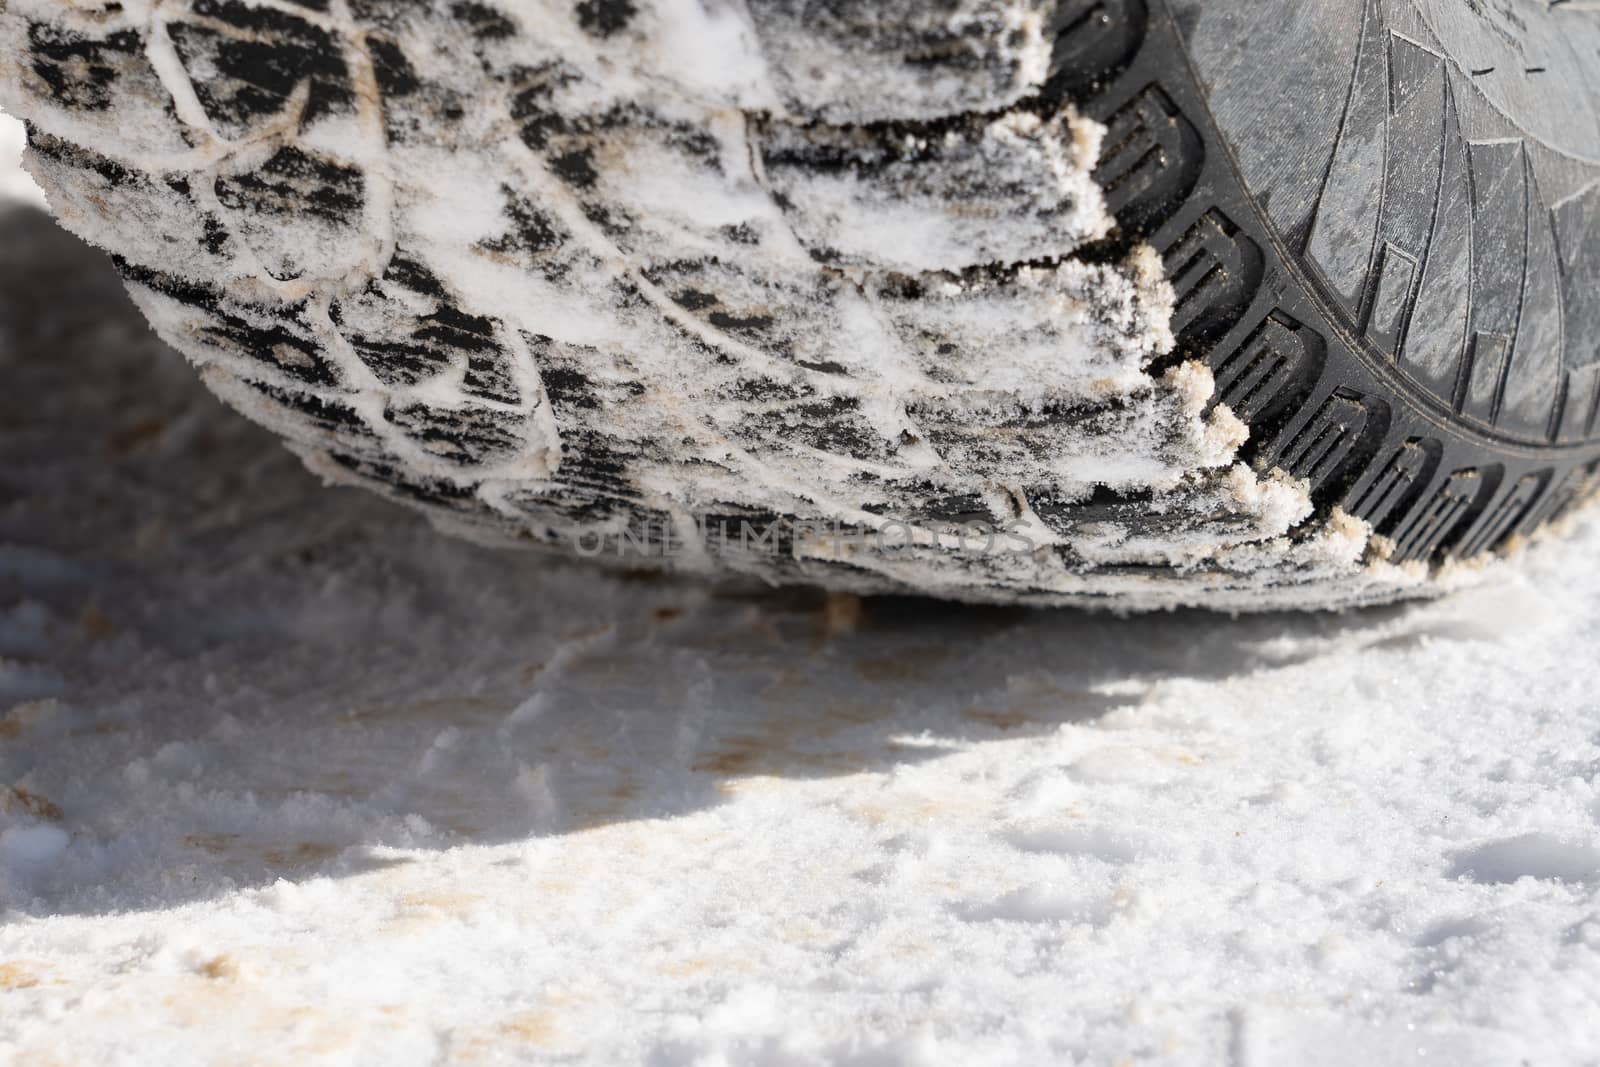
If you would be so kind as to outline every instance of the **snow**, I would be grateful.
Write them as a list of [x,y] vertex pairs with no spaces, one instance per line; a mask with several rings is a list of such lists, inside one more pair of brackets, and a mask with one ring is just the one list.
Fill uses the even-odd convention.
[[21,123],[0,111],[0,201],[24,201],[43,207],[45,202],[43,193],[21,168],[20,162],[26,141],[25,130]]
[[216,403],[181,358],[154,340],[106,264],[35,212],[10,209],[0,223],[0,772],[0,1061],[193,1064],[232,1060],[292,1063],[908,1064],[1112,1063],[1213,1064],[1592,1064],[1600,1042],[1600,739],[1598,526],[1590,521],[1449,600],[1339,614],[1226,617],[1189,611],[1133,618],[841,597],[604,572],[546,554],[501,552],[439,536],[419,517],[365,493],[321,487],[277,441]]

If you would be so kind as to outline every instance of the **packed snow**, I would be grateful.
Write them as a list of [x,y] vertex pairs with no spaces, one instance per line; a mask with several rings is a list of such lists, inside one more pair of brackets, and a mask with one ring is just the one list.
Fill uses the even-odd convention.
[[362,492],[321,486],[275,438],[226,410],[147,328],[107,263],[30,208],[0,211],[0,851],[0,1062],[260,1063],[937,1064],[1587,1064],[1600,1052],[1600,573],[1600,526],[1582,525],[1467,593],[1429,605],[1330,615],[1112,617],[797,593],[612,573],[543,554],[501,552],[437,535],[419,516]]

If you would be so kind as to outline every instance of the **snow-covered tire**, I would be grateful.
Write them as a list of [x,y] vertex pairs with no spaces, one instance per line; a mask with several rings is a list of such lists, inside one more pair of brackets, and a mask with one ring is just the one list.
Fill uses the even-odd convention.
[[109,251],[149,320],[227,402],[282,434],[317,472],[386,492],[470,536],[792,582],[983,600],[1243,609],[1371,603],[1450,587],[1591,495],[1600,465],[1600,66],[1600,18],[1588,5],[1436,0],[375,0],[12,0],[0,13],[0,105],[29,121],[29,165],[65,226]]

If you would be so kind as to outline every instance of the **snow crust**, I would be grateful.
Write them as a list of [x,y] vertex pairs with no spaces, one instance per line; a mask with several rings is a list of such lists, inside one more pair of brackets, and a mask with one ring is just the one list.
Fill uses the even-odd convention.
[[[1334,615],[1225,616],[1188,612],[1129,618],[796,593],[609,573],[541,554],[500,552],[437,536],[421,519],[362,492],[323,489],[270,436],[224,410],[148,331],[106,264],[34,212],[0,223],[0,757],[0,1061],[204,1064],[213,1063],[982,1064],[1585,1064],[1600,1045],[1600,704],[1593,650],[1600,639],[1600,529],[1591,523],[1445,602]],[[1355,553],[1365,534],[1334,521],[1327,533]]]

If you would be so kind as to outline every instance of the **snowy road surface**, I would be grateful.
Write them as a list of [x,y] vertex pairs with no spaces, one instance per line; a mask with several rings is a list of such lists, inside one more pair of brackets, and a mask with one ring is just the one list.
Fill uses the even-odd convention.
[[1118,618],[841,600],[606,575],[534,554],[504,554],[441,538],[410,513],[352,490],[324,490],[272,439],[224,410],[145,328],[105,263],[29,208],[0,211],[0,1058],[16,1063],[755,1063],[1579,1064],[1600,1062],[1600,531],[1590,524],[1479,590],[1440,604],[1336,616]]

